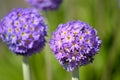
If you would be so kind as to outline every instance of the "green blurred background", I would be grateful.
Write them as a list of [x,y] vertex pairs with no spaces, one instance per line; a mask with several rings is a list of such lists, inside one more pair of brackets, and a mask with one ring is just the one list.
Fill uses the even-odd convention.
[[[54,11],[49,11],[48,10],[47,15],[43,15],[48,18],[47,20],[49,27],[49,31],[53,32],[60,23],[65,23],[74,19],[77,20],[81,20],[86,22],[93,26],[93,27],[97,29],[98,33],[98,34],[102,40],[102,45],[98,55],[96,55],[93,63],[82,67],[79,69],[80,73],[79,75],[80,75],[81,80],[120,80],[120,19],[120,5],[118,0],[64,0],[62,4],[59,9],[60,10]],[[56,59],[49,48],[48,43],[44,50],[38,54],[34,55],[30,57],[30,62],[32,75],[32,79],[35,80],[71,80],[71,74],[70,72],[66,72]],[[0,80],[23,80],[22,71],[22,58],[21,56],[17,56],[11,52],[8,48],[5,43],[3,43],[0,39]],[[25,0],[0,0],[0,19],[8,13],[11,9],[19,7],[30,7],[23,1]]]

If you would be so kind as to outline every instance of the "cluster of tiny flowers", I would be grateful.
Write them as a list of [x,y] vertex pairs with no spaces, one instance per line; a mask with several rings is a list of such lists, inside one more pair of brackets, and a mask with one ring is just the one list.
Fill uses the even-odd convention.
[[19,9],[14,9],[7,15],[1,20],[0,25],[0,29],[2,29],[1,34],[0,32],[1,36],[1,37],[4,42],[6,42],[10,49],[11,50],[15,53],[19,55],[28,56],[38,52],[44,47],[46,41],[45,40],[45,36],[47,35],[46,31],[47,27],[44,22],[43,17],[39,14],[37,10],[33,9],[29,9],[17,8]]
[[68,71],[73,71],[74,69],[80,67],[78,66],[82,66],[88,64],[93,61],[93,58],[94,56],[98,51],[101,44],[101,41],[97,35],[97,34],[96,30],[91,27],[91,26],[84,22],[78,21],[71,21],[73,22],[69,22],[66,24],[60,24],[56,30],[53,34],[51,39],[50,40],[50,47],[54,53],[56,57],[59,61],[62,66]]
[[63,0],[25,0],[28,4],[32,6],[41,10],[54,10],[58,8],[62,1]]

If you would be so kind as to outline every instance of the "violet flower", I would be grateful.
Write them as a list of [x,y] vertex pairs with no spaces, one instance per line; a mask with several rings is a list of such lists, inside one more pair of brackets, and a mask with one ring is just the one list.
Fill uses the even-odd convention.
[[31,6],[37,8],[41,10],[54,10],[58,9],[59,5],[61,4],[62,0],[24,0]]
[[10,49],[12,51],[16,54],[25,56],[29,56],[40,51],[41,51],[41,50],[45,45],[45,41],[46,43],[45,37],[47,33],[46,31],[47,27],[44,22],[44,20],[42,16],[41,16],[37,10],[33,9],[27,9],[17,8],[19,9],[14,9],[7,15],[1,20],[0,25],[0,29],[2,29],[1,34],[0,32],[3,41],[6,42]]
[[77,68],[84,65],[88,64],[92,62],[94,58],[93,58],[97,53],[99,50],[101,44],[101,40],[100,39],[97,35],[97,32],[95,28],[94,30],[91,26],[84,22],[80,21],[72,21],[70,22],[69,22],[65,24],[60,24],[56,30],[57,31],[53,32],[52,37],[50,40],[50,47],[54,53],[55,57],[59,60],[60,64],[68,71],[74,71],[76,67]]

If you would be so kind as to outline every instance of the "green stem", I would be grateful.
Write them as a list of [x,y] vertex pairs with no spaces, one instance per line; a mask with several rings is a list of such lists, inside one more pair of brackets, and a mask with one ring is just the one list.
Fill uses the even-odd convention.
[[[50,54],[49,45],[47,43],[44,49],[45,50],[45,54],[46,68],[46,74],[47,80],[52,80],[52,71],[51,68],[52,70],[51,64],[51,60],[50,56],[49,52]],[[45,20],[45,22],[46,22],[48,26],[50,26],[48,18],[49,18],[48,13],[48,11],[45,11],[44,14],[45,18],[44,16]],[[50,34],[51,32],[50,27],[47,32],[48,32],[47,36],[48,35],[46,38],[47,42],[49,42],[50,38]]]
[[22,65],[23,69],[23,76],[24,80],[31,80],[30,65],[29,64],[29,57],[25,56],[23,56],[23,61]]
[[79,68],[75,68],[75,69],[72,73],[72,80],[80,80],[79,77]]

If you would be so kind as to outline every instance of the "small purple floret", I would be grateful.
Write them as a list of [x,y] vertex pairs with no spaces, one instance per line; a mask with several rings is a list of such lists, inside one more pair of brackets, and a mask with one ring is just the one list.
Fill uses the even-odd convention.
[[73,22],[69,22],[66,24],[60,24],[56,30],[53,34],[51,39],[50,40],[50,47],[54,53],[56,58],[57,58],[62,66],[68,71],[73,71],[74,69],[80,67],[78,66],[82,66],[90,63],[93,61],[93,57],[96,55],[99,50],[100,44],[101,46],[101,41],[97,35],[97,31],[91,27],[91,26],[84,22],[80,21],[71,21]]
[[54,10],[58,9],[59,5],[61,4],[62,0],[25,0],[28,4],[32,6],[41,10]]
[[0,25],[0,30],[2,29],[2,31],[0,31],[0,33],[1,37],[4,42],[6,42],[10,49],[11,50],[15,53],[19,55],[23,55],[28,56],[38,52],[42,50],[41,49],[45,46],[45,41],[46,43],[45,37],[47,33],[46,31],[47,27],[44,22],[44,20],[42,16],[41,16],[37,10],[33,9],[26,9],[18,8],[13,10],[1,20]]

